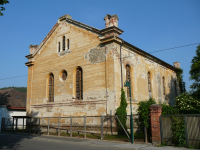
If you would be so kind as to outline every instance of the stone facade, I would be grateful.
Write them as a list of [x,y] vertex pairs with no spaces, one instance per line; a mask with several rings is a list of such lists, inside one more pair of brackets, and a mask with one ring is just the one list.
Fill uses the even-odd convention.
[[[118,19],[117,15],[106,15],[105,19],[106,23],[106,28],[102,30],[97,29],[74,20],[68,15],[64,15],[58,19],[58,21],[39,46],[35,45],[30,45],[30,54],[26,56],[29,60],[26,64],[28,67],[27,92],[27,114],[40,117],[49,117],[80,116],[86,115],[89,116],[109,115],[111,110],[113,115],[120,104],[121,77],[120,50],[121,49],[122,56],[122,63],[123,83],[126,79],[126,65],[130,66],[132,102],[133,106],[133,113],[136,113],[137,105],[138,102],[149,98],[148,79],[147,75],[150,71],[151,90],[152,96],[158,102],[166,102],[173,105],[175,96],[179,94],[179,88],[175,89],[176,79],[176,68],[159,59],[124,41],[118,36],[124,32],[118,28]],[[83,100],[76,100],[76,72],[77,68],[82,68],[82,88]],[[53,94],[54,98],[53,102],[49,102],[49,78],[52,73],[54,78]],[[67,78],[63,82],[61,75],[64,69],[67,73]],[[63,49],[63,37],[65,37],[67,47]],[[127,112],[130,113],[130,106],[127,107]],[[128,104],[130,104],[128,97],[127,99]],[[127,94],[127,88],[124,89]]]

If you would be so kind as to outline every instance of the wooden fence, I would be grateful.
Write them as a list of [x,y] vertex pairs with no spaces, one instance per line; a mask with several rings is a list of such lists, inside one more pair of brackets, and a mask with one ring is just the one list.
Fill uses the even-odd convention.
[[186,146],[190,146],[199,147],[200,145],[200,115],[196,114],[187,114],[185,115],[161,115],[160,118],[161,133],[161,137],[162,143],[166,143],[168,145],[174,145],[173,138],[172,129],[172,125],[173,121],[172,117],[176,117],[179,122],[182,118],[184,121],[185,132]]

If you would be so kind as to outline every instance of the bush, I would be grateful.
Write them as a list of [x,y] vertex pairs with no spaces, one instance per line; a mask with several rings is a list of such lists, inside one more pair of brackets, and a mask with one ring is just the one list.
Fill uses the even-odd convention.
[[180,110],[175,107],[170,106],[166,104],[160,104],[162,107],[162,115],[171,115],[180,114],[179,111]]
[[[122,87],[121,92],[121,100],[119,108],[117,108],[116,113],[116,114],[118,117],[120,121],[125,129],[126,130],[127,130],[127,126],[126,124],[127,118],[127,114],[126,110],[127,104],[125,96],[125,93]],[[125,133],[121,126],[119,122],[117,120],[118,134],[119,135],[125,135]]]
[[139,117],[139,121],[141,122],[143,127],[146,126],[144,127],[148,128],[150,124],[150,117],[149,115],[150,111],[149,107],[153,104],[156,104],[155,100],[153,98],[149,98],[149,100],[139,102],[137,105],[139,105],[138,109],[137,109]]
[[195,99],[190,95],[188,93],[184,93],[182,94],[177,97],[176,98],[175,100],[176,102],[175,106],[178,110],[179,108],[180,113],[183,114],[200,114],[200,100]]

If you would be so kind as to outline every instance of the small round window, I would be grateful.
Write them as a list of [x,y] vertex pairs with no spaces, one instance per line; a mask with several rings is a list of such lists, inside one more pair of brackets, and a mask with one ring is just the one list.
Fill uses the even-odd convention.
[[65,81],[67,78],[67,74],[66,70],[62,70],[64,71],[61,71],[60,78],[63,80],[61,81]]

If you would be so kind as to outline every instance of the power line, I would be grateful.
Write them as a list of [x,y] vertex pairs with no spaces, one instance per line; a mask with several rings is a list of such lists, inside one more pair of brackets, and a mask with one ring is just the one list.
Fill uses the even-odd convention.
[[192,43],[194,44],[190,44],[176,47],[165,49],[151,52],[147,52],[149,53],[153,53],[163,51],[174,49],[184,47],[193,45],[200,44],[200,43]]
[[[164,51],[174,49],[180,48],[193,45],[200,44],[200,43],[192,43],[194,44],[190,44],[176,47],[165,49],[151,52],[147,52],[149,53],[152,53]],[[27,76],[29,75],[20,75],[22,76],[17,76],[13,77],[0,79],[0,80],[4,80],[16,78]],[[34,75],[43,73],[47,73],[45,72],[41,72],[39,73],[35,73]],[[125,56],[127,57],[122,57],[124,58],[133,57],[135,56]],[[84,64],[86,65],[82,65],[80,66],[92,65],[94,64]],[[114,59],[112,60],[106,60],[109,61],[117,60],[119,59]],[[51,70],[54,71],[58,71],[56,70]],[[52,64],[52,61],[51,62]]]

